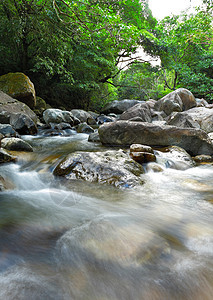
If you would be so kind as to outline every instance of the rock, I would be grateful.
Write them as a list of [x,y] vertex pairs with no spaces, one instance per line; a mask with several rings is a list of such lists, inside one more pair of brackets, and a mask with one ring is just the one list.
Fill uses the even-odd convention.
[[89,119],[88,117],[86,123],[89,125],[96,125],[96,121],[93,117],[89,117]]
[[63,123],[53,124],[55,123],[50,123],[51,129],[59,130],[59,131],[61,130],[72,129],[71,125],[68,123],[67,123],[61,122]]
[[195,125],[195,122],[199,124],[200,128],[206,132],[207,133],[209,133],[213,131],[213,109],[211,109],[204,107],[197,107],[189,110],[184,113],[187,118],[193,119]]
[[134,160],[139,163],[143,163],[154,162],[156,161],[156,156],[154,154],[146,152],[131,152],[130,155],[133,159]]
[[146,169],[147,172],[155,172],[153,173],[163,172],[163,170],[164,170],[160,164],[153,162],[149,162],[151,163],[147,164]]
[[198,163],[209,163],[213,162],[213,157],[208,155],[199,155],[194,157],[194,161]]
[[100,126],[99,130],[99,134],[102,144],[113,145],[124,145],[128,146],[135,143],[143,144],[151,146],[162,146],[175,145],[180,147],[186,150],[190,154],[195,156],[201,154],[213,155],[213,146],[207,134],[203,131],[198,129],[188,128],[180,128],[173,126],[165,125],[159,126],[154,124],[142,122],[120,121],[110,123],[106,123]]
[[202,98],[203,99],[200,99],[196,98],[195,101],[196,99],[197,107],[207,107],[208,106],[208,102]]
[[110,113],[121,114],[125,111],[127,110],[136,104],[141,103],[145,103],[145,101],[134,100],[124,99],[119,101],[117,100],[107,103],[102,110],[101,113],[106,114],[106,115]]
[[43,113],[43,118],[46,124],[55,123],[62,123],[62,122],[71,124],[72,127],[74,124],[73,115],[69,111],[65,111],[58,109],[53,109],[51,108],[46,110]]
[[90,113],[85,111],[86,110],[78,109],[72,109],[71,112],[73,116],[80,120],[81,123],[87,122],[88,117],[89,118],[93,118],[91,114]]
[[117,119],[113,116],[111,116],[101,115],[97,117],[97,124],[101,125],[102,124],[106,122],[113,122]]
[[156,157],[152,148],[148,146],[139,144],[132,144],[130,147],[130,155],[136,162],[141,163],[155,162],[156,161]]
[[100,139],[99,134],[97,128],[92,134],[91,132],[88,138],[88,141],[91,142],[100,142]]
[[130,147],[130,153],[135,152],[145,152],[154,154],[154,152],[152,148],[150,146],[138,144],[132,144]]
[[30,80],[25,74],[21,73],[17,72],[19,73],[9,73],[0,77],[0,90],[12,97],[26,104],[31,108],[35,108],[36,102],[35,91],[33,83]]
[[193,107],[196,107],[197,104],[195,98],[191,92],[186,89],[181,88],[171,93],[170,93],[159,100],[157,102],[154,107],[155,110],[159,111],[163,111],[167,114],[165,115],[169,115],[173,112],[179,112],[187,110]]
[[16,157],[10,154],[6,151],[5,150],[0,148],[0,163],[4,163],[13,162],[16,160]]
[[8,190],[10,189],[14,189],[15,187],[13,183],[7,178],[5,178],[0,175],[0,191]]
[[44,100],[40,97],[36,97],[36,105],[34,109],[35,114],[39,116],[40,117],[44,116],[43,115],[43,112],[47,109],[47,105],[45,101],[46,100]]
[[163,165],[164,167],[169,168],[181,170],[185,170],[189,168],[193,167],[196,165],[194,161],[190,155],[183,149],[181,147],[175,146],[169,146],[171,147],[167,147],[162,153],[162,151],[158,151],[156,155],[157,159],[157,162]]
[[32,146],[30,144],[23,140],[19,138],[5,138],[1,140],[1,147],[2,147],[8,150],[15,151],[21,151],[32,152],[33,150]]
[[177,113],[172,113],[167,122],[168,125],[171,125],[184,128],[195,128],[200,129],[200,127],[199,123],[192,118],[187,112],[181,112]]
[[57,165],[53,173],[57,176],[64,176],[68,179],[79,179],[91,182],[97,182],[103,184],[109,184],[118,187],[122,188],[127,187],[132,187],[143,183],[140,176],[144,171],[143,167],[132,159],[130,158],[128,154],[121,150],[111,150],[104,152],[82,152],[72,153],[61,162]]
[[17,135],[17,133],[16,132],[10,124],[0,124],[0,132],[3,136],[12,137],[10,136],[16,137]]
[[88,124],[84,122],[85,123],[80,123],[77,128],[77,132],[80,133],[93,133],[94,131],[94,129],[88,125]]
[[10,118],[10,123],[11,125],[19,134],[24,135],[33,135],[37,133],[37,127],[36,125],[31,118],[26,115],[19,113],[21,114],[12,114]]
[[138,103],[121,114],[120,119],[121,120],[129,120],[133,118],[139,118],[143,121],[141,122],[151,122],[152,120],[151,111],[149,106],[145,103]]
[[0,92],[0,123],[5,123],[9,124],[11,115],[16,114],[23,114],[27,116],[33,120],[36,125],[37,121],[37,117],[35,113],[25,104],[19,101],[14,99],[1,91]]

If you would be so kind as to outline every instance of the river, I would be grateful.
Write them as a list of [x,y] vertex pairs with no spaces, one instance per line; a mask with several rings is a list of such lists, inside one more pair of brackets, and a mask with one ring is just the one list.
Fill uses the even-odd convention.
[[105,150],[102,146],[87,141],[88,136],[84,134],[74,134],[69,137],[57,137],[29,136],[24,138],[33,145],[34,153],[25,154],[18,153],[18,162],[10,164],[1,164],[0,173],[9,183],[10,189],[0,192],[0,299],[5,300],[50,300],[67,300],[71,299],[82,300],[174,300],[200,300],[213,299],[213,165],[202,165],[184,170],[165,168],[161,173],[148,172],[142,175],[145,183],[141,186],[131,189],[120,189],[100,184],[71,181],[54,177],[52,172],[57,162],[66,154],[77,150],[84,151]]

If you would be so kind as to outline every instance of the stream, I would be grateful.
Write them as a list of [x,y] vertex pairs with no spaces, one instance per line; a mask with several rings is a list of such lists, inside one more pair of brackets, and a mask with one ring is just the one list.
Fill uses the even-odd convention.
[[57,162],[70,152],[79,151],[101,151],[107,149],[98,144],[87,142],[88,134],[73,134],[68,137],[23,136],[33,147],[34,153],[18,153],[18,159],[16,163],[0,165],[0,174],[9,181],[10,189],[0,192],[0,300],[47,300],[51,299],[58,300],[168,300],[213,300],[213,166],[206,164],[183,170],[165,168],[161,173],[147,172],[142,175],[145,183],[133,189],[119,189],[105,185],[53,177],[52,172]]

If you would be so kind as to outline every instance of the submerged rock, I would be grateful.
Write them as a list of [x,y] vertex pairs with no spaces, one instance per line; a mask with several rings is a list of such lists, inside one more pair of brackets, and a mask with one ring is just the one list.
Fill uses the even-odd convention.
[[124,145],[128,146],[135,143],[143,144],[151,146],[168,146],[175,145],[180,147],[184,149],[191,155],[195,156],[200,154],[213,155],[213,146],[207,134],[203,131],[198,129],[190,128],[179,128],[174,126],[164,125],[159,126],[151,123],[143,122],[118,121],[111,123],[106,123],[100,126],[99,130],[99,134],[102,144],[113,145]]
[[122,188],[129,187],[133,187],[143,183],[142,179],[139,176],[145,172],[142,166],[129,157],[127,153],[121,150],[110,150],[105,152],[79,152],[71,154],[68,156],[61,162],[57,165],[53,173],[57,176],[64,176],[68,179],[79,179],[91,182],[96,182],[104,184],[109,184],[118,187]]
[[30,144],[23,140],[19,138],[5,138],[1,140],[1,146],[6,149],[8,150],[15,151],[21,151],[32,152],[33,150],[32,146]]

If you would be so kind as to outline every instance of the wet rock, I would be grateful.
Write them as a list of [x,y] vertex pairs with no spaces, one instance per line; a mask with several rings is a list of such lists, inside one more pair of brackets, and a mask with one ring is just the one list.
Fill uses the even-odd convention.
[[92,134],[91,132],[88,138],[88,141],[91,142],[100,142],[100,139],[99,134],[97,128]]
[[110,150],[112,151],[100,152],[83,152],[70,154],[70,155],[57,165],[54,171],[54,175],[59,176],[64,176],[68,179],[79,179],[91,182],[97,182],[103,184],[109,184],[114,186],[123,188],[128,187],[132,187],[142,183],[140,176],[144,171],[143,167],[132,159],[130,158],[128,154],[121,150]]
[[0,90],[12,97],[26,104],[31,108],[34,108],[36,104],[36,99],[34,86],[32,82],[30,80],[25,74],[17,72],[18,73],[9,73],[0,77]]
[[154,162],[156,161],[156,157],[152,148],[148,146],[139,144],[134,144],[130,146],[130,155],[136,162],[143,163]]
[[122,114],[122,113],[130,108],[136,104],[141,103],[145,103],[145,101],[134,100],[124,99],[119,101],[117,100],[107,103],[102,110],[101,113],[106,114],[106,115],[112,113],[118,114]]
[[123,145],[128,146],[135,143],[143,144],[151,146],[166,146],[175,145],[180,147],[186,150],[190,154],[194,156],[201,154],[213,155],[213,146],[207,134],[203,131],[198,129],[188,128],[179,128],[174,126],[164,125],[161,126],[145,122],[135,122],[119,120],[119,121],[110,123],[106,123],[100,126],[99,130],[99,134],[102,144],[112,145]]
[[140,144],[132,144],[130,147],[130,153],[133,152],[145,152],[154,154],[154,153],[153,149],[149,146]]
[[17,133],[16,132],[10,124],[0,124],[0,132],[3,136],[7,136],[7,137],[11,136],[16,137]]
[[1,91],[0,92],[0,123],[5,123],[9,124],[11,115],[18,114],[23,114],[27,116],[33,120],[36,125],[37,121],[37,117],[35,113],[25,104],[15,99],[14,99]]
[[213,162],[213,157],[208,155],[199,155],[194,157],[195,162],[200,163],[209,163]]
[[5,138],[1,140],[1,147],[2,147],[8,150],[15,151],[21,151],[32,152],[33,150],[32,146],[30,144],[23,140],[19,138]]
[[80,133],[93,133],[94,131],[94,129],[86,123],[80,123],[77,128],[77,132]]
[[59,109],[48,109],[43,112],[43,118],[46,124],[55,123],[62,123],[62,122],[71,124],[73,127],[74,122],[72,114],[68,111],[64,111]]
[[12,114],[10,118],[10,123],[12,126],[19,134],[24,135],[33,135],[37,133],[37,127],[33,120],[29,117],[27,115],[21,114]]
[[84,110],[80,109],[72,109],[71,112],[73,116],[80,120],[81,123],[87,122],[88,117],[89,118],[93,118],[91,114],[88,112]]
[[121,120],[129,120],[135,118],[141,118],[139,119],[143,122],[151,122],[152,120],[151,111],[149,106],[145,103],[138,103],[121,114],[120,119]]
[[0,148],[0,163],[4,163],[13,162],[16,160],[16,157],[10,154],[6,151],[4,149]]
[[155,162],[156,160],[156,156],[154,154],[145,152],[131,152],[130,155],[136,162],[141,163]]
[[184,111],[197,106],[197,104],[195,98],[192,93],[189,90],[181,88],[173,92],[172,92],[165,96],[161,99],[157,101],[154,108],[159,111],[163,111],[167,114],[165,115],[169,115],[173,112],[179,112]]
[[7,178],[5,178],[0,175],[0,191],[8,190],[10,189],[14,189],[15,187],[13,183]]
[[161,150],[163,151],[157,151],[156,158],[157,156],[157,162],[163,165],[164,167],[169,168],[181,170],[185,170],[189,168],[193,167],[196,165],[194,160],[193,159],[185,150],[180,147],[176,146],[171,146],[164,149]]
[[155,172],[153,173],[163,172],[164,169],[163,168],[160,164],[153,162],[149,162],[151,163],[147,164],[146,169],[147,172]]

